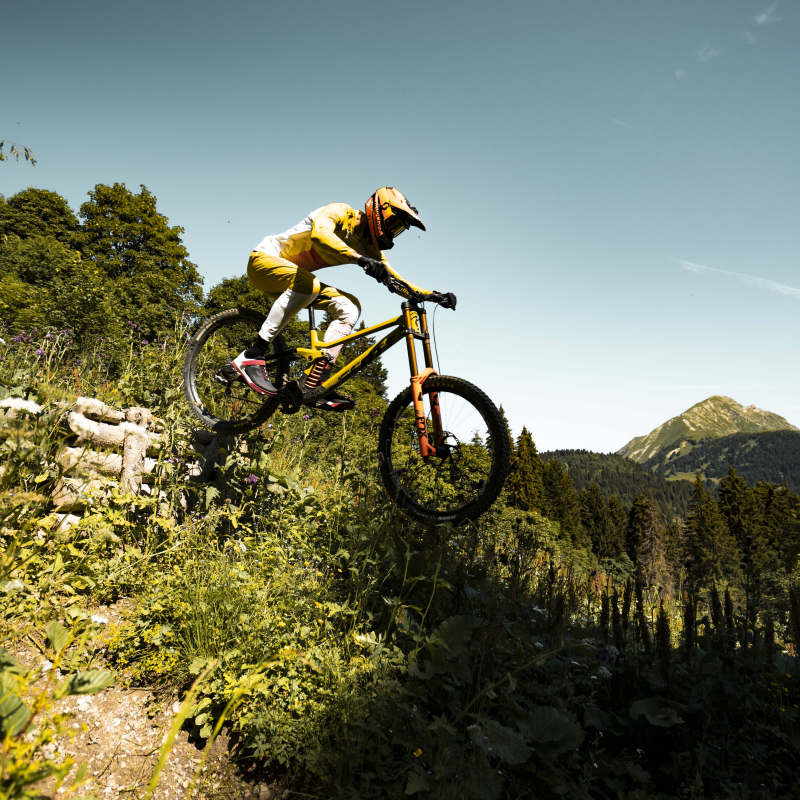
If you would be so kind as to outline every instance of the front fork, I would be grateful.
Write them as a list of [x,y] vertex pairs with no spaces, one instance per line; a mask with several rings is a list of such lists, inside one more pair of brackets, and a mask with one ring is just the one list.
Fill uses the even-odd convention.
[[[444,437],[438,395],[435,391],[428,394],[430,404],[433,444],[431,442],[424,405],[422,387],[427,378],[437,374],[433,367],[426,315],[424,307],[416,307],[413,317],[409,303],[403,303],[402,307],[411,376],[411,387],[415,418],[415,425],[419,441],[421,457],[426,458],[437,453],[437,447],[443,444]],[[417,337],[423,342],[425,369],[419,374],[417,363],[415,344]]]

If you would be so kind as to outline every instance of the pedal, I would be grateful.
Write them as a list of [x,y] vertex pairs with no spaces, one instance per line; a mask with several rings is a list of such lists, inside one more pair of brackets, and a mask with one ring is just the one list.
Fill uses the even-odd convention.
[[296,381],[291,381],[279,389],[278,396],[282,412],[287,414],[296,413],[300,409],[304,399],[302,391]]
[[217,369],[214,375],[214,380],[219,383],[228,388],[230,388],[234,382],[243,380],[239,374],[232,365],[229,363]]

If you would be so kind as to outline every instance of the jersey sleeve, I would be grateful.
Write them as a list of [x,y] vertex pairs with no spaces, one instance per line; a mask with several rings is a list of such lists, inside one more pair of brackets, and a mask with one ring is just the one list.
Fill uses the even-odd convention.
[[[393,277],[404,282],[410,286],[413,291],[423,294],[428,294],[432,293],[430,290],[423,288],[403,278],[391,266],[386,258],[385,253],[381,252],[381,260],[385,265]],[[408,294],[404,291],[401,288],[398,293],[407,298]]]
[[311,238],[314,249],[318,251],[320,255],[332,264],[357,263],[360,254],[347,244],[336,232],[337,225],[342,229],[349,213],[353,213],[352,209],[344,203],[334,203],[323,207],[315,217],[312,224]]

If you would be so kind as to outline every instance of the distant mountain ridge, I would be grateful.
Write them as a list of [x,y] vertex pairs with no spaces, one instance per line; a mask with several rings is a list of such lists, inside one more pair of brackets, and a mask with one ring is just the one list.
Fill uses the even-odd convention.
[[753,406],[742,406],[730,397],[712,396],[659,426],[645,436],[635,437],[616,453],[640,464],[647,464],[652,470],[672,459],[685,457],[701,442],[708,439],[717,439],[739,433],[760,433],[778,431],[800,431],[783,417]]

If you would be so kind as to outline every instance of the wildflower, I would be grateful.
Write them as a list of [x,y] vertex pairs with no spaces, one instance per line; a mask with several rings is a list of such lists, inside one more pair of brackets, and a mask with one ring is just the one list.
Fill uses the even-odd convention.
[[44,351],[42,349],[38,348],[37,348],[35,352],[36,352],[36,355],[40,357],[44,355]]
[[378,417],[379,415],[379,411],[377,408],[373,408],[372,411],[372,416],[374,417]]
[[251,485],[256,483],[259,481],[259,477],[254,474],[250,474],[245,480],[246,483]]
[[10,397],[0,400],[0,408],[8,408],[27,412],[33,414],[39,414],[43,409],[36,403],[32,401],[17,397],[13,398]]
[[602,666],[598,670],[598,675],[601,677],[606,679],[611,678],[611,673],[606,667]]
[[93,623],[100,624],[104,624],[102,625],[108,624],[108,618],[97,614],[92,614],[90,618]]
[[141,344],[145,346],[147,346],[149,343],[149,341],[145,339],[143,339],[142,341],[141,339]]
[[420,748],[415,751],[414,751],[413,755],[418,758],[418,757],[422,755],[423,752],[421,748]]
[[310,415],[308,414],[304,414],[302,417],[303,421],[307,421],[310,419]]

